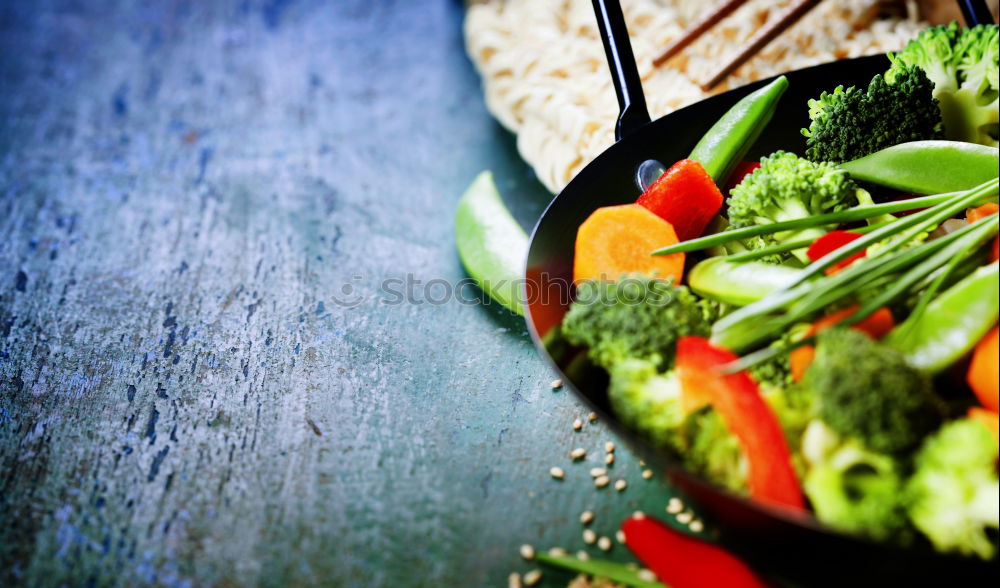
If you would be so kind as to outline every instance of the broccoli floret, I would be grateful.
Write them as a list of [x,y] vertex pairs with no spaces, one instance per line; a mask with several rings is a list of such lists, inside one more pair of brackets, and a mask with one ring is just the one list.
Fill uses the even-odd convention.
[[1000,118],[998,71],[1000,44],[997,25],[980,25],[970,28],[962,28],[955,22],[950,24],[927,29],[897,54],[888,54],[893,64],[884,76],[890,83],[910,66],[917,66],[923,69],[934,86],[933,95],[938,99],[943,121],[945,138],[998,147],[998,125]]
[[832,93],[823,92],[819,98],[808,100],[811,123],[808,129],[801,129],[806,138],[806,156],[812,160],[838,163],[860,158],[890,146],[906,142],[942,138],[942,121],[938,102],[932,95],[934,85],[919,67],[901,67],[890,84],[880,74],[874,77],[867,88],[837,86]]
[[625,358],[610,370],[609,398],[612,409],[621,421],[644,436],[654,446],[671,450],[677,454],[689,470],[734,491],[743,491],[746,487],[746,463],[737,439],[728,430],[718,413],[708,406],[689,413],[682,406],[680,382],[673,370],[662,375],[652,361]]
[[910,517],[917,528],[927,536],[938,550],[978,556],[984,559],[993,558],[997,552],[997,534],[1000,527],[1000,484],[997,472],[998,446],[992,434],[980,423],[967,419],[962,419],[946,425],[924,443],[915,458],[915,472],[907,484]]
[[657,447],[669,448],[680,452],[685,444],[681,441],[680,428],[686,416],[680,401],[681,390],[679,381],[674,372],[661,375],[655,362],[639,359],[625,359],[616,363],[610,371],[610,382],[608,392],[611,407],[620,420],[629,427],[639,432]]
[[809,498],[817,517],[826,524],[843,531],[860,534],[878,540],[893,539],[904,543],[910,536],[910,526],[906,515],[903,478],[896,460],[889,456],[870,451],[853,439],[843,439],[820,421],[811,421],[803,435],[802,452],[807,464],[807,471],[803,480],[804,491]]
[[[731,196],[727,201],[730,226],[737,228],[790,220],[844,209],[857,203],[859,189],[843,170],[830,163],[816,163],[787,152],[779,151],[761,159],[761,166],[731,190]],[[788,241],[818,238],[826,232],[822,227],[815,227],[797,231],[786,231],[750,241],[746,244],[753,249]],[[804,248],[792,252],[803,263],[808,263]]]
[[686,468],[732,491],[741,492],[747,488],[747,477],[748,465],[738,441],[729,431],[718,412],[710,407],[705,407],[690,414],[683,424],[683,440],[685,444],[681,456]]
[[569,343],[589,346],[589,354],[596,364],[609,370],[624,359],[641,359],[651,361],[661,372],[672,368],[677,338],[687,335],[705,336],[710,332],[713,308],[701,302],[685,286],[675,286],[665,280],[641,276],[630,276],[615,282],[588,281],[579,286],[576,298],[564,319],[562,331]]
[[820,332],[813,361],[805,374],[804,382],[815,394],[817,416],[840,435],[857,438],[866,448],[880,453],[897,454],[912,449],[928,434],[939,426],[943,417],[943,403],[934,393],[930,379],[907,363],[902,354],[888,346],[882,345],[855,331],[843,328],[835,328]]

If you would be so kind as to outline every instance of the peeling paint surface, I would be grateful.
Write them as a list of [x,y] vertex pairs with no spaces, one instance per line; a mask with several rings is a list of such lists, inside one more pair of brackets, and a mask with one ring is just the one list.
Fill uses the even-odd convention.
[[[662,482],[641,480],[639,463],[622,447],[613,471],[630,482],[627,492],[595,491],[587,473],[610,436],[598,423],[574,434],[570,423],[587,412],[567,393],[550,390],[551,373],[536,355],[521,320],[498,306],[428,303],[384,304],[383,279],[457,282],[465,276],[452,243],[452,212],[460,194],[479,170],[492,167],[515,216],[530,226],[549,198],[517,155],[514,140],[487,115],[474,69],[463,54],[460,2],[311,1],[39,1],[0,4],[0,585],[200,585],[503,586],[509,571],[528,569],[516,554],[520,543],[581,549],[579,512],[594,509],[601,534],[612,535],[619,520],[636,509],[660,512],[669,494]],[[566,454],[576,445],[591,449],[583,463],[571,464]],[[546,473],[553,464],[566,468],[566,481],[556,482]]]

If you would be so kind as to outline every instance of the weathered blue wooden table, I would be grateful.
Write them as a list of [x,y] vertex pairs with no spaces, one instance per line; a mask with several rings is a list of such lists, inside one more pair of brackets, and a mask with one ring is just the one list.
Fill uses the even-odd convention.
[[[569,393],[550,390],[551,374],[537,357],[521,321],[500,308],[438,301],[464,274],[452,245],[452,212],[458,197],[477,172],[490,167],[518,219],[530,226],[549,198],[517,155],[513,141],[486,113],[477,76],[463,53],[460,2],[432,2],[60,2],[3,2],[0,14],[0,585],[262,584],[502,586],[509,571],[530,569],[516,554],[520,543],[583,549],[578,514],[592,507],[597,532],[611,536],[621,518],[636,509],[661,510],[668,496],[662,482],[642,480],[637,460],[621,447],[613,471],[631,483],[625,492],[594,489],[587,470],[602,461],[607,432],[597,423],[574,434],[570,423],[587,412]],[[566,455],[576,445],[592,450],[584,462],[573,465]],[[412,299],[396,305],[399,281],[414,283]],[[553,464],[568,472],[562,483],[548,477]],[[549,586],[568,577],[548,573]],[[620,544],[608,557],[626,557]]]

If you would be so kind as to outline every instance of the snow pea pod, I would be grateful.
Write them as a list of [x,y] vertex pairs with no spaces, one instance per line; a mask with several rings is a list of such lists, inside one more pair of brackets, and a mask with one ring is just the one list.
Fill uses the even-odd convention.
[[840,165],[852,178],[915,194],[935,194],[969,189],[998,176],[998,166],[1000,162],[1000,149],[964,142],[933,140],[902,143]]
[[769,294],[793,283],[800,276],[800,270],[783,266],[754,261],[742,262],[729,261],[722,256],[707,259],[695,265],[688,273],[688,284],[693,291],[704,297],[739,306],[744,306],[760,300]]
[[747,95],[734,105],[711,127],[696,145],[687,158],[699,162],[710,175],[718,186],[722,187],[735,167],[759,136],[774,114],[779,100],[788,86],[788,79],[781,75],[769,84]]
[[957,283],[929,303],[923,312],[913,315],[890,332],[883,341],[900,351],[914,367],[929,373],[936,373],[945,369],[971,350],[982,337],[997,323],[1000,298],[1000,271],[997,261],[980,268]]

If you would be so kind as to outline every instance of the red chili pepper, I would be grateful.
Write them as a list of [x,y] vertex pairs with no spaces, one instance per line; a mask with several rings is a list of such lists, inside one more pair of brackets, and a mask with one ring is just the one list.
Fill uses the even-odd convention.
[[[814,262],[829,254],[839,248],[861,237],[861,234],[848,231],[833,231],[824,235],[815,241],[808,249],[806,253],[808,258]],[[858,252],[825,270],[826,275],[833,274],[848,266],[858,259],[865,257],[866,252],[863,250]]]
[[748,485],[751,498],[761,502],[803,510],[805,506],[801,489],[792,465],[791,456],[781,425],[768,404],[760,395],[757,385],[746,372],[723,374],[719,369],[739,358],[727,350],[715,348],[705,338],[687,336],[677,340],[676,367],[681,384],[682,396],[686,405],[702,403],[710,404],[720,415],[729,430],[737,439],[748,462]]
[[733,188],[738,185],[749,175],[762,165],[758,162],[752,162],[740,161],[735,167],[729,178],[723,191],[726,194],[730,193]]
[[660,581],[674,588],[718,587],[735,588],[764,588],[768,586],[743,562],[722,548],[673,530],[651,518],[628,518],[621,526],[626,545],[644,565],[654,573]]
[[723,196],[711,177],[698,162],[685,159],[674,164],[639,197],[637,202],[671,224],[681,241],[700,237],[708,224],[719,211],[723,203]]

